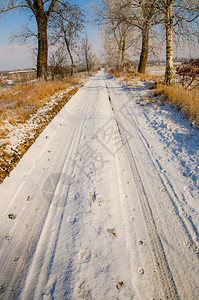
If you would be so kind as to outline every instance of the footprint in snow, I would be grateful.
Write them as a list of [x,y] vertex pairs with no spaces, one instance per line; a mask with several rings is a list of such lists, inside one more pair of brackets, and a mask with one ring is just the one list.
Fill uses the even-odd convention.
[[[131,221],[135,221],[135,217],[134,216],[130,216]],[[132,212],[135,212],[135,208],[131,208]]]
[[16,214],[10,213],[9,215],[8,213],[8,218],[12,219],[16,219]]
[[139,240],[137,241],[139,245],[143,245],[143,241],[141,240]]
[[119,291],[124,285],[124,282],[122,281],[120,282],[117,284],[116,283],[116,287]]
[[78,289],[78,295],[83,299],[91,299],[91,294],[88,283],[84,280],[83,282],[79,284]]
[[94,190],[94,193],[90,193],[90,196],[93,202],[96,202],[97,196],[97,194]]
[[8,234],[5,236],[5,240],[9,241],[12,237]]
[[89,262],[91,260],[92,256],[92,254],[90,250],[88,249],[84,249],[84,250],[79,252],[78,255],[79,259],[84,262]]
[[90,193],[90,197],[92,201],[92,203],[96,203],[100,206],[102,206],[102,198],[101,197],[97,197],[98,194],[94,191],[94,193]]
[[4,283],[0,285],[0,294],[1,294],[5,291],[6,287],[5,289],[5,283]]
[[130,287],[123,281],[119,281],[121,282],[118,282],[115,286],[117,289],[119,293],[120,297],[116,298],[119,299],[126,299],[133,300],[135,295],[133,289],[132,291],[132,287]]
[[138,267],[138,273],[141,275],[145,274],[144,273],[144,269],[140,267],[139,269]]
[[15,257],[13,261],[16,262],[19,260],[19,257]]
[[113,239],[117,237],[117,235],[115,229],[116,228],[114,228],[106,230],[108,231],[110,235]]
[[26,200],[29,201],[33,200],[32,199],[32,196],[30,195],[28,195]]

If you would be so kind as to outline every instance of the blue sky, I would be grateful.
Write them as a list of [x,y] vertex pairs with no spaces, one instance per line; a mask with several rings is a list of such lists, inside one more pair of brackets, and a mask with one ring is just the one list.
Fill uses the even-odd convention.
[[[10,43],[10,38],[14,32],[15,33],[20,32],[21,27],[24,25],[30,25],[30,22],[35,24],[34,18],[30,21],[30,15],[25,14],[24,11],[19,10],[15,10],[3,15],[0,20],[0,70],[10,70],[20,68],[34,67],[34,62],[33,47],[29,44],[23,45],[18,42],[14,42]],[[99,48],[101,47],[101,43],[99,38],[98,29],[92,24],[88,24],[86,27],[86,31],[89,37],[89,41],[92,43],[94,52],[99,52]],[[70,1],[79,5],[85,12],[87,18],[92,20],[92,15],[89,7],[91,3],[96,2],[100,2],[95,0],[91,1],[87,0],[74,0]]]
[[[35,59],[33,53],[33,48],[30,44],[22,45],[16,42],[10,44],[10,38],[13,33],[20,32],[20,28],[24,25],[30,26],[30,22],[36,27],[34,16],[30,21],[30,15],[19,10],[15,10],[6,14],[1,17],[0,22],[0,70],[10,70],[22,68],[35,67]],[[86,27],[86,31],[93,48],[93,51],[100,55],[102,46],[102,41],[100,41],[98,30],[93,24],[89,23]],[[98,3],[101,1],[95,0],[72,0],[69,2],[77,4],[85,11],[85,14],[88,19],[92,20],[92,16],[91,11],[89,7],[93,2]],[[199,57],[199,49],[197,44],[194,49],[192,45],[189,47],[183,47],[183,51],[177,55],[179,56],[194,57]],[[161,51],[161,58],[165,57],[164,51]]]

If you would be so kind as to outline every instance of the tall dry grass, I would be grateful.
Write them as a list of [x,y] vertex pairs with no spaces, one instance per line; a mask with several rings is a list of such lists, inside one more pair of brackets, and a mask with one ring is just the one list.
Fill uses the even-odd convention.
[[189,90],[185,90],[182,86],[178,85],[172,86],[166,86],[162,84],[163,80],[163,76],[137,73],[135,74],[128,74],[121,71],[119,72],[111,72],[110,75],[121,78],[122,77],[124,81],[134,81],[136,77],[141,81],[145,80],[154,82],[154,84],[148,86],[149,89],[155,89],[155,96],[162,95],[163,99],[168,101],[174,106],[181,110],[195,126],[199,127],[199,89]]
[[[16,165],[21,158],[39,135],[49,123],[65,105],[78,90],[78,87],[74,85],[74,82],[69,83],[57,82],[46,83],[38,82],[37,83],[29,85],[25,87],[16,88],[5,90],[1,93],[0,105],[1,109],[0,114],[0,137],[1,141],[0,150],[0,184]],[[10,133],[12,137],[12,127],[8,123],[15,125],[26,122],[37,109],[45,105],[45,113],[42,115],[34,115],[33,126],[28,127],[24,126],[25,134],[23,138],[18,140],[18,144],[14,145],[10,138]],[[51,95],[61,90],[65,90],[60,97],[56,97],[52,105],[48,106],[49,99]]]
[[151,81],[158,82],[162,81],[162,76],[158,75],[147,74],[137,73],[136,76],[139,80],[143,81],[146,80]]
[[72,79],[66,82],[62,81],[53,81],[51,82],[39,81],[24,85],[20,86],[16,86],[11,88],[7,88],[0,91],[0,121],[7,120],[13,125],[26,122],[32,114],[36,113],[37,110],[48,102],[50,97],[59,91],[64,90],[77,83],[78,79]]
[[163,81],[163,77],[159,75],[145,74],[140,73],[136,72],[132,72],[116,71],[110,71],[109,70],[108,75],[113,76],[117,78],[123,78],[124,81],[134,81],[136,78],[140,80],[140,81],[144,81],[144,80],[156,82],[161,82]]
[[190,121],[196,125],[198,128],[199,126],[199,90],[185,90],[183,87],[179,86],[168,86],[160,85],[156,88],[155,93],[157,97],[158,95],[162,95],[163,99],[168,101],[174,106],[178,108],[188,117]]

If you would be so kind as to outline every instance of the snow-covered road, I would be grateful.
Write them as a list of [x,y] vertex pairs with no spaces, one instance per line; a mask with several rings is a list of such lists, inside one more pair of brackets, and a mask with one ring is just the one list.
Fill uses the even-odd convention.
[[[179,190],[178,180],[181,175],[176,173],[174,168],[171,178],[161,167],[161,163],[153,152],[148,133],[143,130],[142,120],[135,108],[133,97],[115,80],[108,78],[102,70],[86,84],[67,104],[46,128],[19,163],[0,187],[0,299],[91,299],[96,300],[107,299],[199,299],[199,266],[198,262],[199,228],[198,208],[192,193]],[[192,212],[187,217],[186,209]],[[172,162],[168,166],[169,171]]]

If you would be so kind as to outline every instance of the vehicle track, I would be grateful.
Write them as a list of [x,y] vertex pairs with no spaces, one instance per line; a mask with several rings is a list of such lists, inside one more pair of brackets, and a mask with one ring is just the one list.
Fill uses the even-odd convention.
[[143,217],[147,231],[150,244],[151,256],[152,254],[154,264],[156,271],[156,277],[159,283],[159,287],[162,291],[162,295],[163,299],[179,299],[176,288],[175,283],[172,276],[162,244],[159,236],[157,230],[153,216],[147,196],[134,159],[129,148],[128,144],[126,141],[124,130],[120,124],[120,122],[117,122],[119,119],[113,105],[107,84],[106,85],[108,96],[109,102],[114,116],[115,118],[117,127],[121,138],[121,142],[125,148],[128,159],[129,164],[134,182],[136,185],[139,196],[140,204],[142,211]]
[[[11,299],[16,296],[17,290],[21,283],[27,263],[30,259],[31,254],[34,257],[35,252],[47,220],[52,212],[51,205],[55,197],[52,197],[47,203],[47,207],[43,210],[37,223],[37,230],[35,230],[34,217],[30,220],[28,216],[25,216],[28,226],[35,232],[27,231],[27,238],[23,236],[24,232],[22,231],[16,232],[15,227],[11,227],[9,234],[12,238],[13,234],[18,235],[14,245],[10,243],[6,246],[10,249],[6,261],[1,261],[1,269],[5,271],[1,275],[1,281],[5,285],[5,290],[3,294],[4,298]],[[82,114],[82,119],[78,121],[78,126],[73,126],[73,133],[71,136],[71,140],[67,141],[68,151],[61,154],[65,157],[60,157],[60,161],[65,161],[61,167],[57,166],[61,175],[64,171],[67,174],[72,173],[73,164],[67,157],[72,155],[76,149],[76,145],[79,141],[79,135],[81,135],[82,129],[85,122],[87,112],[89,107],[90,101],[87,100],[85,110]],[[60,124],[56,124],[57,128],[53,132],[52,136],[47,141],[39,156],[32,163],[31,167],[26,174],[22,174],[24,179],[18,188],[9,205],[6,212],[5,219],[12,208],[12,207],[16,199],[19,198],[20,192],[23,191],[28,184],[29,174],[40,165],[40,162],[47,151],[51,143],[60,127]],[[66,121],[76,102],[75,100],[70,109],[62,120],[62,124]],[[58,188],[60,184],[60,178],[58,178],[52,196],[56,193],[56,188]],[[24,227],[24,217],[20,218],[18,214],[16,221],[20,220],[20,221]],[[20,252],[20,259],[13,265],[13,258],[17,257]],[[26,241],[25,247],[21,250],[21,241]],[[40,185],[39,182],[35,182],[35,186]],[[34,199],[34,201],[40,202],[40,199]],[[57,210],[56,213],[59,214],[61,210]],[[23,210],[19,213],[23,216]],[[49,244],[53,243],[50,238]],[[4,240],[5,248],[7,242]],[[40,236],[37,236],[38,232]],[[78,95],[76,95],[77,99]]]
[[[199,280],[198,269],[199,263],[198,250],[196,242],[197,238],[197,232],[190,218],[186,216],[180,208],[180,191],[175,190],[175,184],[172,185],[167,175],[162,172],[157,158],[155,159],[150,151],[149,143],[145,138],[139,127],[139,121],[133,109],[134,105],[128,104],[133,102],[135,96],[129,95],[129,100],[123,99],[123,95],[130,92],[123,89],[116,81],[107,80],[107,84],[111,98],[113,109],[116,114],[116,119],[119,119],[118,125],[122,124],[121,129],[125,147],[128,148],[127,154],[137,170],[142,185],[148,201],[149,210],[154,221],[155,228],[165,256],[169,271],[172,277],[177,295],[181,299],[196,299],[199,294]],[[135,137],[136,144],[127,138],[126,128],[131,129]],[[116,88],[121,88],[118,94]],[[126,113],[125,114],[123,108],[125,106]],[[128,124],[132,124],[130,128]],[[128,111],[130,108],[130,114]],[[121,109],[123,110],[121,114]]]
[[[189,218],[186,218],[182,215],[180,215],[180,205],[181,201],[180,200],[177,192],[167,176],[162,172],[159,171],[163,169],[162,168],[158,160],[155,160],[150,152],[148,142],[138,126],[132,116],[131,116],[129,120],[129,121],[136,129],[140,137],[140,139],[145,148],[146,151],[153,165],[159,174],[158,175],[169,196],[171,204],[172,204],[179,219],[189,240],[194,256],[195,254],[199,259],[199,252],[197,255],[197,245],[194,239],[193,238],[194,235],[197,236],[198,232]],[[130,114],[132,112],[129,112],[129,116]],[[128,107],[125,108],[128,110]]]
[[[120,113],[120,104],[129,100],[126,92],[113,80],[108,80],[102,70],[69,104],[68,110],[62,110],[61,117],[51,123],[48,127],[48,137],[43,132],[43,140],[35,143],[36,154],[30,148],[23,162],[28,164],[25,175],[20,173],[20,165],[16,170],[20,175],[15,195],[10,195],[10,204],[5,207],[4,220],[8,222],[7,214],[13,209],[18,209],[16,221],[9,221],[9,234],[17,236],[9,241],[3,241],[2,253],[6,259],[0,265],[7,275],[3,299],[13,298],[26,299],[54,298],[61,299],[138,299],[197,299],[198,294],[197,283],[197,257],[192,237],[193,235],[178,211],[178,205],[175,206],[178,194],[160,171],[158,165],[147,146],[147,141],[134,120],[134,113],[130,111]],[[98,162],[94,171],[85,172],[84,168],[88,166],[81,155],[81,150],[85,144],[103,158],[103,163]],[[70,184],[67,180],[67,175],[76,180],[80,197],[69,201]],[[45,199],[41,198],[45,181],[49,176],[53,189],[48,193],[48,185],[44,191],[48,194]],[[1,235],[5,235],[4,222],[0,231]],[[12,262],[19,252],[19,260]],[[5,254],[6,246],[8,251],[8,261]],[[27,274],[22,281],[25,268]],[[27,224],[32,228],[24,229]],[[154,174],[154,181],[149,178]],[[63,179],[68,182],[63,185]],[[56,173],[55,180],[52,176]]]
[[[27,299],[27,295],[30,295],[32,280],[32,274],[36,274],[39,265],[40,270],[40,274],[37,279],[38,283],[36,283],[37,288],[34,292],[36,297],[37,293],[39,294],[42,289],[42,287],[48,278],[51,271],[51,267],[53,263],[54,257],[54,253],[56,252],[57,244],[59,237],[60,230],[62,225],[63,216],[65,212],[67,198],[66,196],[66,200],[61,204],[61,209],[55,209],[49,205],[40,233],[38,238],[30,265],[30,267],[27,271],[25,288],[23,290],[22,295],[20,295],[21,299]],[[72,176],[73,172],[74,166],[73,162],[68,158],[74,155],[78,147],[86,119],[88,110],[90,106],[90,99],[86,102],[86,106],[84,111],[82,114],[82,118],[78,120],[78,126],[74,126],[74,132],[72,136],[72,139],[69,144],[70,144],[69,149],[67,153],[65,153],[65,159],[59,174],[66,174]],[[46,245],[44,236],[48,235],[50,224],[53,224],[57,222],[56,231],[50,236],[47,244]],[[53,203],[60,185],[62,185],[59,178],[55,186],[50,203],[49,204]],[[38,259],[41,259],[38,253],[42,252],[44,248],[46,248],[45,257],[43,257],[42,263],[38,265]],[[45,265],[49,265],[48,271],[50,273],[46,275]],[[70,184],[66,186],[69,191],[70,188]],[[59,199],[62,201],[62,198]]]

